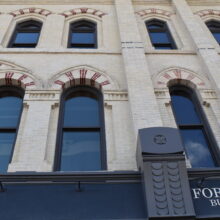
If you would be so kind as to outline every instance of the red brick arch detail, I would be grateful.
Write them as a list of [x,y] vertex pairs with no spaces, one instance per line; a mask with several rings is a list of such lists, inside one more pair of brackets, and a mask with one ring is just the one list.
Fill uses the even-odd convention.
[[26,88],[35,88],[36,85],[35,84],[34,80],[28,75],[26,73],[14,71],[7,71],[3,72],[0,72],[0,85],[12,85],[19,86],[25,89]]
[[41,15],[46,17],[47,16],[51,14],[52,14],[52,12],[48,10],[40,8],[30,7],[31,8],[26,8],[17,10],[9,13],[11,15],[15,17],[22,15],[31,14],[36,14]]
[[204,17],[212,15],[219,16],[220,16],[220,10],[208,9],[204,9],[206,10],[202,10],[195,12],[195,14],[201,16],[199,17]]
[[149,9],[145,9],[137,12],[135,13],[137,14],[141,17],[144,17],[148,15],[160,15],[164,16],[169,17],[175,13],[173,13],[162,9],[150,8]]
[[170,69],[172,70],[168,70],[160,74],[158,78],[157,76],[156,83],[156,87],[163,88],[163,87],[167,87],[168,82],[175,79],[176,80],[186,80],[191,82],[196,85],[200,88],[204,88],[206,85],[206,84],[203,79],[200,78],[200,77],[193,73],[189,71],[180,69]]
[[62,13],[60,14],[62,15],[66,17],[66,18],[77,15],[82,14],[86,14],[93,15],[97,17],[101,18],[105,15],[107,15],[107,13],[105,13],[99,10],[90,8],[75,8],[77,9],[73,9],[66,11],[65,11]]
[[100,72],[91,70],[86,68],[79,68],[79,69],[68,71],[65,72],[56,79],[53,82],[54,86],[58,88],[64,89],[69,87],[71,86],[82,85],[86,85],[98,88],[98,89],[102,89],[104,87],[110,86],[111,84],[110,80]]

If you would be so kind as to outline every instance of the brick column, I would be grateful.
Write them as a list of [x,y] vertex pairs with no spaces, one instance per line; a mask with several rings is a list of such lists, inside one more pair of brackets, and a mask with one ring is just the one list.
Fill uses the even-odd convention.
[[216,89],[219,99],[220,97],[220,57],[218,53],[207,37],[207,33],[205,33],[198,21],[197,23],[196,17],[187,3],[186,0],[172,0],[174,6],[176,10],[177,14],[181,19],[183,23],[185,26],[185,30],[188,31],[188,32],[191,37],[197,51],[197,53],[200,59],[204,69],[208,76],[208,77]]
[[1,26],[0,31],[0,48],[3,47],[2,43],[3,45],[4,38],[6,34],[11,22],[12,22],[13,16],[8,14],[1,14],[0,17],[0,28]]
[[63,34],[64,24],[65,17],[61,15],[49,14],[51,15],[48,15],[42,29],[41,34],[40,42],[39,43],[38,48],[61,48],[62,46],[62,38]]
[[129,100],[133,122],[134,126],[135,134],[137,134],[138,129],[143,128],[154,126],[161,126],[162,122],[155,96],[152,81],[150,75],[143,45],[138,28],[131,0],[115,0],[115,5],[117,14],[120,36],[121,40],[122,52],[123,59],[128,88]]
[[46,91],[38,91],[40,92],[33,91],[30,92],[26,92],[24,99],[24,106],[18,133],[13,155],[13,158],[8,170],[9,172],[20,171],[51,171],[52,167],[52,164],[49,164],[46,158],[48,143],[51,133],[55,132],[57,131],[50,130],[51,116],[54,105],[58,105],[59,99],[59,93],[57,93]]

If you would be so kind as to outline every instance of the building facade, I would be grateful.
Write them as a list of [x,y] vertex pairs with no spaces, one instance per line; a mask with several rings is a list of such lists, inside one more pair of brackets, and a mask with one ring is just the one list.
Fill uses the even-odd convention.
[[[11,190],[22,192],[28,197],[31,193],[23,189],[13,189],[18,181],[46,181],[77,182],[79,189],[81,181],[89,182],[109,180],[108,173],[114,181],[135,181],[141,184],[141,175],[146,184],[154,186],[153,181],[148,182],[149,168],[160,170],[151,165],[143,165],[146,161],[159,161],[158,154],[168,165],[173,161],[181,161],[180,176],[180,191],[188,196],[184,199],[185,211],[175,211],[169,206],[168,211],[150,213],[154,208],[149,205],[150,193],[146,188],[145,199],[137,197],[135,193],[142,194],[138,186],[132,187],[128,185],[123,189],[132,191],[132,198],[116,197],[112,200],[128,200],[127,208],[132,207],[132,200],[136,202],[134,212],[124,216],[120,213],[130,213],[126,209],[110,217],[109,211],[103,211],[106,215],[83,216],[80,212],[74,217],[72,213],[67,217],[62,218],[57,214],[57,219],[161,219],[193,219],[200,218],[198,213],[202,205],[195,211],[191,200],[198,201],[200,196],[207,200],[213,211],[212,217],[207,213],[200,214],[202,218],[220,218],[220,169],[220,81],[220,0],[67,0],[63,1],[53,0],[31,0],[27,1],[1,0],[0,5],[0,86],[0,146],[0,169],[2,173],[2,191],[6,184],[7,192],[2,192],[3,197]],[[142,138],[140,131],[151,127],[164,128],[174,128],[179,131],[185,153],[181,150],[150,152],[158,158],[152,160],[149,149],[137,156],[138,137]],[[2,213],[2,219],[12,219],[11,215],[17,217],[13,219],[31,219],[29,214],[21,211],[18,215],[15,207],[9,216],[7,212]],[[157,144],[162,146],[168,142],[163,130],[152,139]],[[206,186],[205,191],[193,185],[197,178],[201,185],[210,182],[211,186]],[[38,212],[32,219],[56,219],[52,216],[42,217]],[[8,204],[12,200],[3,198],[4,204]],[[164,180],[170,177],[163,170]],[[143,163],[137,160],[143,154]],[[48,192],[52,193],[53,189],[47,186]],[[41,189],[34,189],[36,196]],[[171,190],[166,183],[166,192]],[[189,206],[186,205],[186,198],[189,199]],[[190,188],[194,187],[191,198]],[[114,193],[123,192],[118,188]],[[14,182],[9,186],[4,182]],[[145,208],[143,200],[148,200]],[[193,180],[189,187],[188,180]],[[172,152],[176,158],[171,157]],[[90,201],[89,197],[84,199]]]

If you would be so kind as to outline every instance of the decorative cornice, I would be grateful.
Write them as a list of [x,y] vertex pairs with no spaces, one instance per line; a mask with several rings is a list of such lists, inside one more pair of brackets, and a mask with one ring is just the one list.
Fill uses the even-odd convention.
[[62,15],[66,17],[66,18],[74,16],[81,14],[86,14],[93,15],[97,17],[101,18],[105,15],[107,14],[99,10],[90,8],[75,8],[77,9],[73,9],[66,11],[65,11],[62,13],[60,14]]
[[52,14],[52,12],[48,10],[40,8],[30,7],[31,8],[26,8],[13,11],[9,13],[11,15],[15,17],[28,14],[36,14],[41,15],[46,17],[47,16],[51,14]]
[[150,9],[145,9],[137,12],[135,13],[142,17],[145,17],[149,15],[161,15],[169,18],[170,16],[174,14],[174,13],[161,9],[153,8],[148,8]]
[[195,14],[200,16],[201,17],[205,17],[213,15],[216,16],[220,16],[220,10],[208,9],[204,9],[206,10],[201,10],[194,13]]

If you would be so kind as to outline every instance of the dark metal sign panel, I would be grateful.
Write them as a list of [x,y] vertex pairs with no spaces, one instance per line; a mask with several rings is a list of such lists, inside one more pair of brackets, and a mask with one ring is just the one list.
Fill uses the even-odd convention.
[[119,183],[110,184],[100,183],[98,184],[81,184],[80,189],[77,184],[4,184],[5,192],[0,192],[0,219],[3,220],[84,220],[103,219],[107,220],[112,219],[146,219],[147,217],[145,210],[141,183]]
[[202,178],[200,179],[190,181],[190,183],[192,195],[194,206],[197,218],[208,218],[212,219],[212,218],[216,219],[220,219],[220,179],[205,179],[203,180]]

